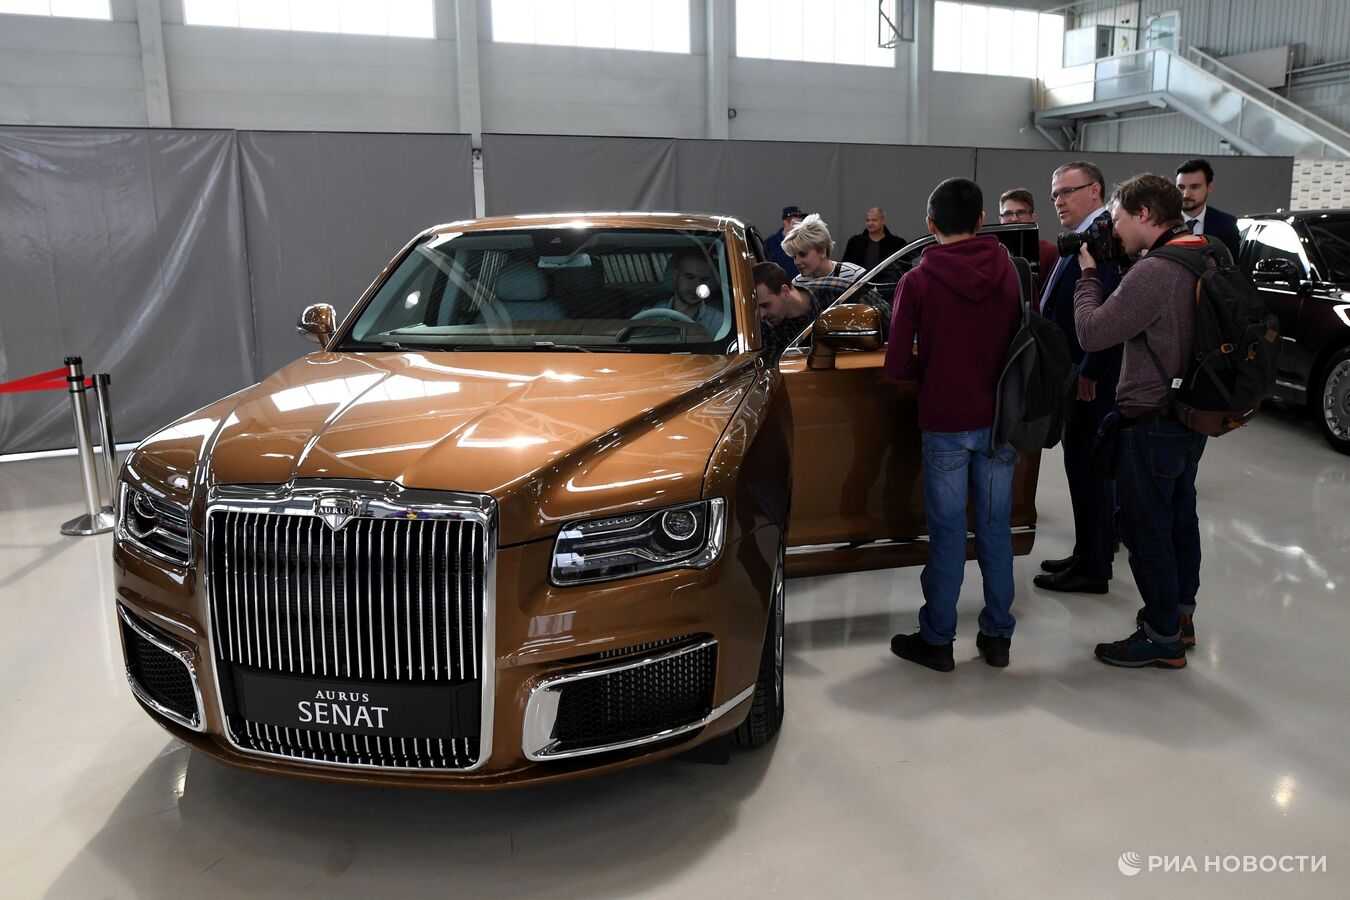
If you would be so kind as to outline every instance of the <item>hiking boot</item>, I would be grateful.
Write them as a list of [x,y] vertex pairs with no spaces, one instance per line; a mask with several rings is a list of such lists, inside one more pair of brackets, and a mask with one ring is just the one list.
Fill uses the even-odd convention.
[[1006,667],[1009,663],[1010,637],[989,636],[981,632],[977,636],[976,645],[988,665],[995,667]]
[[1111,643],[1099,643],[1095,649],[1095,655],[1104,662],[1112,665],[1124,667],[1143,667],[1152,666],[1169,669],[1180,669],[1187,665],[1185,649],[1180,641],[1169,643],[1156,643],[1148,638],[1141,628],[1126,639]]
[[[1180,641],[1187,651],[1196,647],[1196,639],[1193,618],[1193,614],[1188,614],[1182,613],[1180,616]],[[1136,615],[1136,626],[1142,628],[1143,623],[1142,610]]]
[[900,634],[893,636],[890,646],[892,653],[902,658],[940,672],[951,672],[955,667],[952,644],[933,645],[926,642],[919,633],[906,635]]

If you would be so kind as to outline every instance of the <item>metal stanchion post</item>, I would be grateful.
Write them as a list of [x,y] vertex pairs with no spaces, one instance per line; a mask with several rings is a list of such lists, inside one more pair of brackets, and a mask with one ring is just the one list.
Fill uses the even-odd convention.
[[65,535],[89,535],[102,533],[112,530],[116,521],[112,513],[104,511],[100,502],[98,476],[93,459],[91,434],[81,357],[67,357],[64,362],[68,368],[67,378],[72,404],[78,454],[87,510],[87,514],[64,523],[60,530]]
[[97,398],[101,436],[103,464],[107,501],[101,508],[107,512],[112,512],[116,502],[117,492],[116,444],[113,434],[112,419],[110,403],[110,374],[97,374],[93,376],[95,394]]

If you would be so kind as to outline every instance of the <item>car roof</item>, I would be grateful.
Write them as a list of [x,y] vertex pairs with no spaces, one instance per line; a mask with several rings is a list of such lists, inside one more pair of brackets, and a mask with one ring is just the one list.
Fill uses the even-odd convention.
[[1327,209],[1272,212],[1244,215],[1239,218],[1270,220],[1274,219],[1283,220],[1292,219],[1302,221],[1317,218],[1350,218],[1350,209]]
[[744,223],[735,217],[714,214],[648,211],[615,211],[611,212],[564,212],[498,216],[454,221],[436,226],[429,231],[437,234],[457,232],[510,229],[564,227],[587,227],[721,231],[730,226],[745,229]]

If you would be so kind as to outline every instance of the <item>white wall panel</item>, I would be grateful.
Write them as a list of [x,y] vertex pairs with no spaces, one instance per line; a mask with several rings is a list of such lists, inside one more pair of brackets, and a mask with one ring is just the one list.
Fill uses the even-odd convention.
[[166,24],[164,28],[171,103],[176,127],[366,131],[451,132],[458,130],[458,102],[455,87],[455,53],[453,41],[188,26]]
[[1034,106],[1034,83],[1028,79],[946,72],[933,72],[929,84],[929,143],[936,145],[1029,149],[1051,149],[1051,143],[1031,126]]
[[135,23],[79,20],[0,14],[0,122],[14,124],[138,126],[147,124],[138,30]]
[[479,42],[484,130],[500,133],[688,137],[701,137],[705,128],[706,62],[703,56],[484,42]]

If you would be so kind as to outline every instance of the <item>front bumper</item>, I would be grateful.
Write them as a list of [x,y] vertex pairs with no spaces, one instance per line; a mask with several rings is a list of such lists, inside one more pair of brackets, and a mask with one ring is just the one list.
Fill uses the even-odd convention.
[[[559,779],[617,768],[677,753],[735,728],[747,713],[758,664],[770,590],[760,534],[729,541],[718,561],[704,570],[680,570],[617,582],[560,588],[547,583],[552,546],[548,540],[498,550],[491,589],[495,625],[490,666],[483,676],[490,681],[491,712],[485,718],[484,753],[473,769],[395,769],[265,755],[247,750],[229,738],[218,676],[220,667],[212,645],[203,566],[177,572],[120,544],[115,551],[118,602],[130,616],[167,640],[193,672],[201,706],[197,731],[145,701],[143,690],[136,693],[147,711],[169,731],[203,752],[239,767],[316,779],[426,787],[483,788]],[[646,670],[710,650],[712,654],[711,693],[704,710],[684,711],[675,723],[591,745],[560,742],[556,736],[560,689],[623,672]]]

